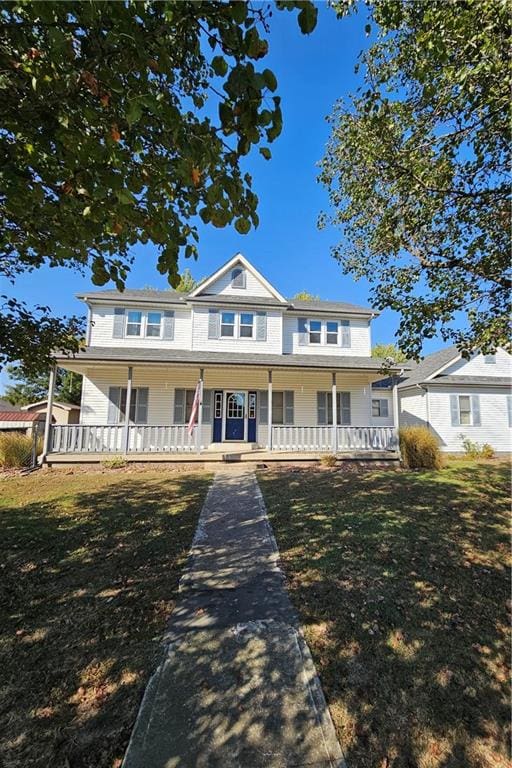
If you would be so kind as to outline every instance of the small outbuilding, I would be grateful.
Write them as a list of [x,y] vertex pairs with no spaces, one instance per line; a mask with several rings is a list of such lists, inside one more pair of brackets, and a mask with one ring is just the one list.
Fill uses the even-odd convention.
[[[54,401],[52,408],[52,423],[65,425],[68,424],[78,424],[80,419],[80,406],[73,404],[62,402]],[[42,414],[44,420],[47,410],[47,400],[43,400],[32,403],[21,407],[23,411],[31,413],[38,413]]]

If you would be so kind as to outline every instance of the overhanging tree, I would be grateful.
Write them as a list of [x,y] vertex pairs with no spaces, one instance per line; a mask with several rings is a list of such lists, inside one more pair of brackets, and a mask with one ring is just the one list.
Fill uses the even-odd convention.
[[[275,74],[261,63],[268,51],[268,21],[272,7],[298,11],[298,23],[303,34],[313,31],[318,11],[311,2],[279,2],[274,6],[241,2],[100,2],[85,0],[81,2],[0,2],[0,274],[11,279],[45,265],[91,271],[96,286],[112,281],[122,291],[131,262],[130,249],[137,243],[153,242],[158,248],[158,269],[174,287],[179,283],[178,256],[196,257],[198,236],[194,216],[218,228],[231,224],[243,235],[258,224],[257,202],[249,173],[244,173],[239,160],[257,146],[265,159],[271,158],[269,145],[281,133],[282,117]],[[75,352],[80,328],[78,319],[45,321],[42,345],[21,342],[19,328],[30,329],[30,309],[11,300],[7,320],[0,318],[0,361],[20,359],[30,367],[47,365],[51,347]]]
[[[500,0],[405,2],[378,0],[368,4],[370,17],[367,33],[376,26],[379,38],[362,57],[365,84],[348,103],[338,103],[331,118],[332,132],[319,177],[328,188],[333,213],[321,217],[321,227],[329,223],[342,228],[345,238],[333,251],[346,273],[367,278],[373,285],[373,300],[378,309],[391,308],[402,314],[397,343],[408,356],[418,356],[424,339],[440,333],[445,340],[453,340],[466,355],[472,348],[487,351],[509,344],[510,248],[509,124],[511,19],[508,4]],[[351,1],[336,3],[340,16],[352,8]]]

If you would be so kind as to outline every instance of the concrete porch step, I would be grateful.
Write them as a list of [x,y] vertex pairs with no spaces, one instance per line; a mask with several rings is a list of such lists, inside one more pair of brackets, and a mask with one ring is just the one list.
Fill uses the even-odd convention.
[[234,442],[229,441],[227,442],[223,442],[211,443],[207,448],[207,452],[224,453],[228,454],[235,453],[246,453],[251,451],[260,450],[259,444],[255,442],[233,441]]

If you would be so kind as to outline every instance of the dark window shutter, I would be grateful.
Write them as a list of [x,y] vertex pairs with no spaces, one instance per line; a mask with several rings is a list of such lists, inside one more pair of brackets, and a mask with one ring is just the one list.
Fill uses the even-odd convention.
[[341,392],[341,425],[351,425],[351,392]]
[[218,310],[210,309],[208,319],[208,339],[218,339],[220,335],[220,315]]
[[174,424],[185,424],[185,389],[175,389],[174,396],[174,418],[173,420]]
[[262,390],[259,392],[258,403],[259,403],[258,408],[259,424],[268,424],[268,390]]
[[298,344],[302,346],[307,344],[307,318],[298,318]]
[[114,308],[113,334],[113,338],[124,338],[125,314],[125,308]]
[[203,407],[202,418],[202,422],[206,424],[211,424],[212,420],[212,403],[213,391],[209,389],[203,389],[203,394],[202,401]]
[[146,424],[148,420],[148,398],[149,392],[148,387],[137,387],[136,403],[136,407],[135,418],[136,423]]
[[110,424],[115,424],[119,423],[120,411],[119,411],[121,388],[119,387],[109,387],[108,400],[109,398],[108,409],[108,413],[107,422]]
[[163,321],[163,339],[173,340],[174,336],[175,318],[174,311],[165,311]]
[[284,424],[294,424],[294,391],[284,391]]
[[318,425],[324,425],[328,423],[327,418],[327,392],[317,392],[317,421]]
[[264,312],[256,312],[256,341],[266,341],[267,337],[267,314]]

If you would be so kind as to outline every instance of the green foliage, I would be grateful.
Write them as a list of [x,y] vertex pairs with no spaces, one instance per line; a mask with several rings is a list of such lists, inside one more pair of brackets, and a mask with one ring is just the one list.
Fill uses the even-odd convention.
[[476,459],[481,458],[486,459],[490,459],[494,458],[495,454],[494,450],[491,445],[487,443],[481,444],[473,441],[462,433],[459,436],[461,440],[464,451],[467,456],[472,459]]
[[[6,386],[4,396],[12,405],[21,406],[47,399],[49,378],[47,373],[28,373],[20,366],[11,365],[6,367],[12,383]],[[81,400],[82,378],[81,374],[58,368],[57,372],[55,390],[55,400],[72,404],[79,405]]]
[[181,275],[179,283],[176,286],[175,290],[181,293],[185,294],[190,292],[197,287],[198,283],[193,277],[189,269],[187,267]]
[[[174,287],[179,284],[178,257],[196,258],[198,237],[194,216],[218,228],[233,224],[243,234],[259,224],[251,176],[241,168],[241,159],[260,144],[273,142],[282,130],[282,116],[275,75],[259,63],[267,55],[270,7],[239,2],[198,2],[171,0],[144,3],[47,1],[43,3],[0,2],[0,98],[2,103],[0,141],[0,231],[1,273],[10,280],[41,266],[64,266],[91,273],[95,286],[112,282],[122,291],[132,258],[129,251],[138,243],[152,242],[158,248],[158,269]],[[76,352],[77,320],[45,320],[39,330],[35,318],[15,318],[27,308],[14,302],[10,316],[0,318],[1,359],[47,366],[52,347]],[[277,7],[298,12],[298,22],[303,34],[313,31],[318,11],[310,1],[281,2]],[[23,340],[23,326],[30,334]]]
[[[333,214],[321,217],[320,226],[330,223],[341,228],[346,237],[333,251],[346,273],[373,282],[373,302],[379,309],[390,308],[402,314],[398,336],[400,348],[410,357],[420,354],[423,337],[431,338],[440,330],[444,339],[454,341],[465,355],[473,348],[491,352],[499,345],[509,347],[510,246],[509,129],[511,15],[509,5],[501,0],[405,2],[377,0],[368,4],[372,29],[376,28],[377,40],[362,57],[364,85],[348,103],[338,103],[331,118],[332,133],[322,165],[321,179],[329,191]],[[339,15],[351,10],[354,5],[347,0],[334,3]]]
[[337,463],[337,458],[335,454],[325,454],[320,457],[320,462],[324,467],[331,468],[335,467]]
[[428,469],[440,469],[442,465],[442,459],[437,439],[433,433],[426,427],[420,426],[406,426],[399,429],[399,437],[400,447],[403,465],[409,469],[423,468]]
[[[4,432],[0,434],[0,467],[3,469],[24,468],[30,464],[33,446],[33,437],[17,432]],[[37,453],[40,453],[42,449],[42,439],[39,437],[38,442]]]
[[102,467],[106,469],[110,469],[112,470],[125,468],[129,464],[126,460],[119,456],[107,459],[102,462]]
[[398,348],[392,344],[383,344],[376,344],[372,349],[371,356],[375,358],[383,359],[384,360],[389,359],[396,363],[405,362],[407,359],[406,355]]
[[292,302],[293,300],[308,301],[319,301],[320,297],[312,294],[304,290],[297,293],[292,297]]

